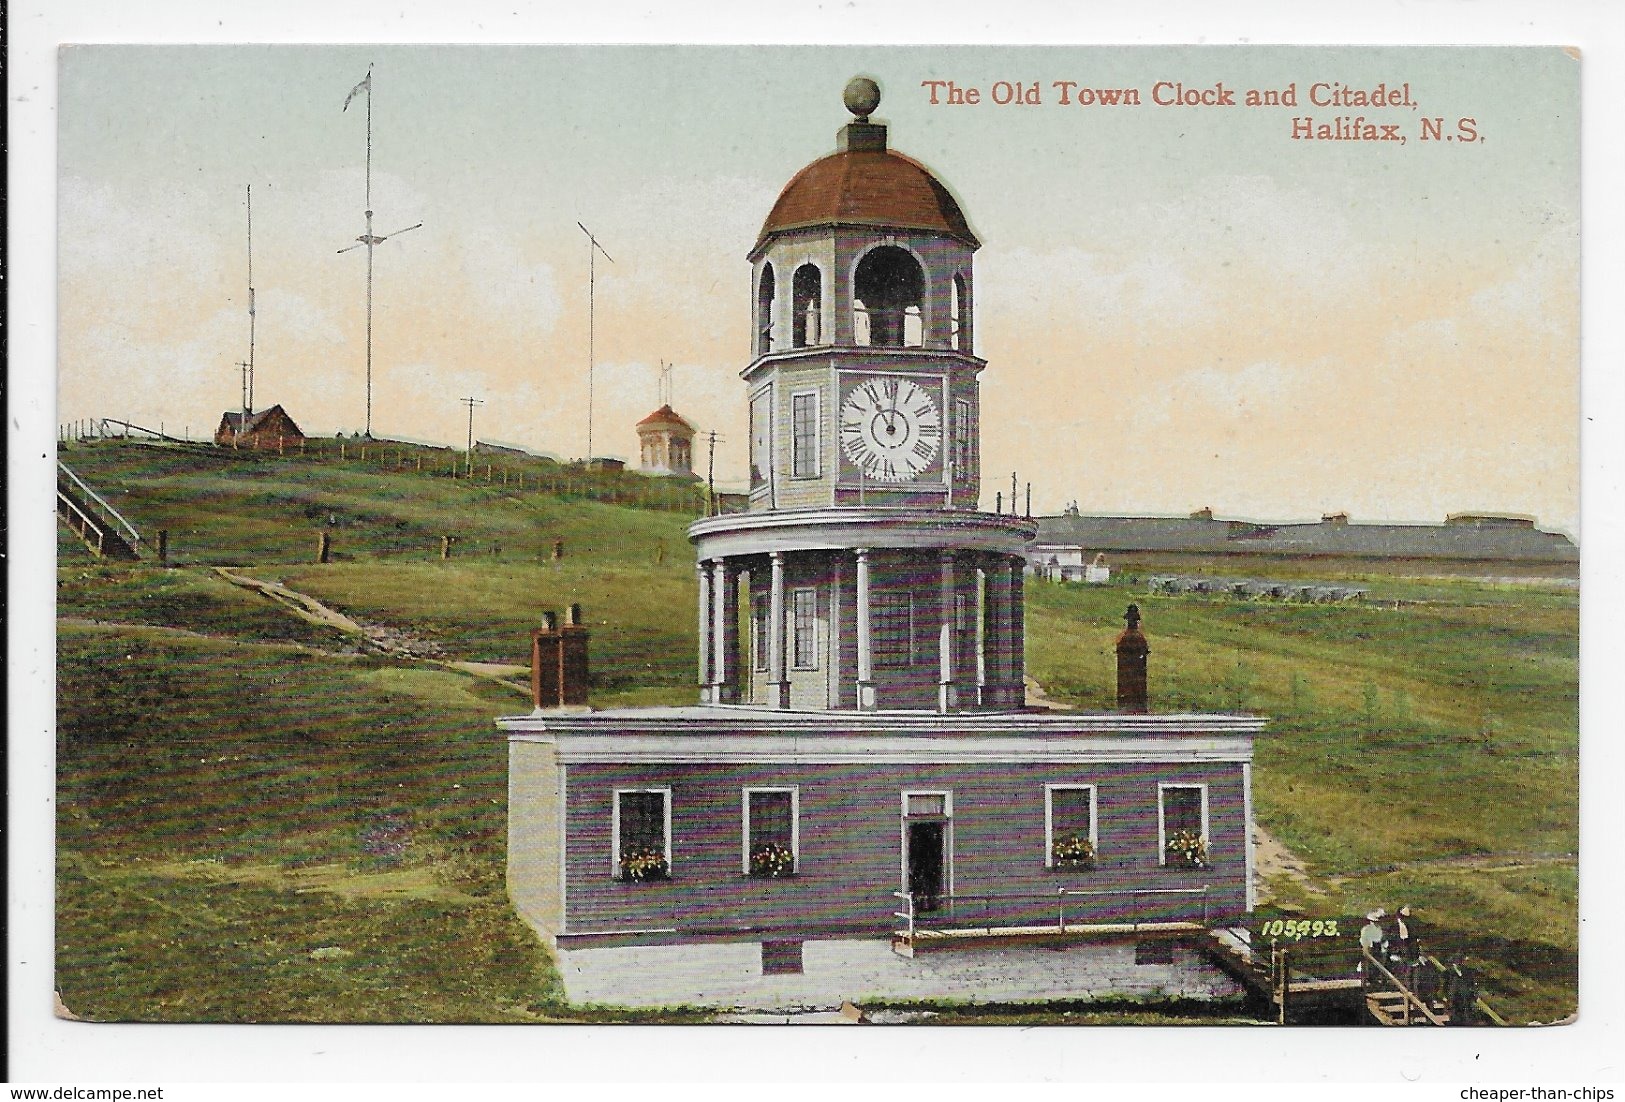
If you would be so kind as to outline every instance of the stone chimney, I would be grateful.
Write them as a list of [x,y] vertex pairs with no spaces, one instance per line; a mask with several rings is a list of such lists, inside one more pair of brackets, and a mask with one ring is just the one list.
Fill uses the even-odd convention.
[[1120,711],[1133,714],[1148,713],[1147,657],[1150,648],[1140,628],[1140,613],[1136,604],[1129,604],[1124,617],[1126,626],[1116,641],[1117,667],[1117,706]]

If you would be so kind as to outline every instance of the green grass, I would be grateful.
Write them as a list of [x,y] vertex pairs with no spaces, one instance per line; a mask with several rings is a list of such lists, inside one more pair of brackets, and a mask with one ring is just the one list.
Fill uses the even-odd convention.
[[65,1004],[79,1016],[108,1020],[365,1021],[517,1021],[557,1015],[561,989],[546,953],[508,907],[502,885],[506,753],[489,717],[512,704],[497,688],[452,673],[360,659],[328,661],[296,648],[179,637],[153,629],[65,626],[59,632],[58,982]]
[[1454,581],[1386,583],[1404,592],[1400,605],[1286,605],[1213,598],[1160,598],[1118,587],[1029,586],[1028,670],[1055,699],[1085,707],[1110,707],[1113,693],[1113,628],[1129,600],[1139,603],[1152,650],[1150,678],[1154,710],[1243,710],[1271,717],[1255,755],[1255,805],[1258,821],[1304,859],[1316,878],[1350,876],[1341,889],[1316,897],[1279,885],[1300,913],[1347,914],[1405,903],[1480,966],[1494,1005],[1521,1021],[1558,1019],[1574,1011],[1577,950],[1575,869],[1569,864],[1503,873],[1425,866],[1370,876],[1389,865],[1479,854],[1573,854],[1578,846],[1578,594]]
[[[694,1020],[699,1014],[647,1015],[564,1007],[547,956],[502,898],[506,750],[490,720],[524,706],[511,689],[437,667],[356,656],[351,641],[215,576],[207,564],[226,563],[316,597],[355,618],[435,641],[447,658],[521,664],[542,611],[581,602],[593,632],[593,696],[598,705],[693,701],[695,579],[681,513],[447,478],[358,459],[232,456],[106,443],[70,451],[67,461],[146,532],[169,527],[177,567],[100,565],[68,537],[60,543],[59,739],[59,970],[68,1007],[85,1016],[148,1020]],[[1130,599],[1144,610],[1155,710],[1245,710],[1271,717],[1256,749],[1255,804],[1259,823],[1306,860],[1319,895],[1278,878],[1280,904],[1301,914],[1343,915],[1410,902],[1424,927],[1477,963],[1493,1005],[1514,1021],[1557,1020],[1574,1010],[1577,966],[1576,868],[1545,858],[1526,868],[1409,864],[1480,854],[1568,854],[1577,850],[1578,592],[1559,581],[1528,586],[1412,575],[1413,565],[1356,563],[1342,568],[1372,591],[1366,604],[1322,606],[1147,596],[1141,586],[1028,585],[1028,669],[1055,700],[1091,709],[1113,706],[1113,640]],[[311,562],[320,531],[332,533],[338,562]],[[635,501],[639,482],[609,479],[596,488]],[[451,560],[439,560],[439,535],[460,535]],[[563,561],[549,557],[555,537],[567,543]]]
[[[352,443],[341,460],[328,440],[305,455],[277,455],[194,448],[164,448],[110,440],[68,449],[61,458],[138,528],[150,545],[160,529],[168,531],[171,562],[217,564],[314,561],[321,533],[330,535],[333,560],[437,561],[443,536],[452,534],[457,557],[495,556],[532,563],[551,556],[554,541],[564,539],[566,560],[579,556],[593,562],[654,563],[664,545],[666,557],[692,569],[684,528],[699,513],[692,484],[628,474],[584,474],[540,458],[504,457],[494,464],[511,472],[510,482],[446,477],[449,454],[433,449],[373,444],[363,461]],[[424,472],[397,462],[395,455],[427,456]],[[526,474],[526,489],[519,489],[518,474]],[[588,495],[627,503],[604,504]]]

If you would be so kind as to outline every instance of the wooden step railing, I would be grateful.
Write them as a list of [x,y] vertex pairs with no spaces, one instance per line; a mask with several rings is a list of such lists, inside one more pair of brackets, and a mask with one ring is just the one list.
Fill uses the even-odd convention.
[[140,558],[141,537],[138,531],[116,510],[62,462],[58,460],[57,495],[57,514],[99,557],[135,560]]

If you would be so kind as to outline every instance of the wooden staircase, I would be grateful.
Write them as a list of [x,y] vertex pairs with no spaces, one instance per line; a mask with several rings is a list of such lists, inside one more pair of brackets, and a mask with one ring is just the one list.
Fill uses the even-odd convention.
[[99,557],[124,561],[140,560],[141,538],[138,531],[121,515],[63,463],[58,461],[56,513],[60,520],[84,542]]
[[1370,1017],[1377,1025],[1392,1026],[1433,1025],[1441,1026],[1450,1024],[1451,1017],[1448,1005],[1441,998],[1424,1001],[1417,999],[1408,992],[1391,990],[1375,990],[1367,993],[1365,997],[1366,1008]]
[[1404,976],[1398,975],[1367,949],[1362,949],[1365,1006],[1369,1021],[1385,1026],[1429,1026],[1507,1024],[1478,994],[1472,972],[1459,964],[1446,964],[1436,957],[1423,955],[1397,970]]

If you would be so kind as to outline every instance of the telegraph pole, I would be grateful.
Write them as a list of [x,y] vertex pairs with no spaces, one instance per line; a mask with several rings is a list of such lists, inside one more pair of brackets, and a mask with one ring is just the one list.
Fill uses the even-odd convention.
[[715,430],[710,430],[706,433],[708,442],[707,486],[708,490],[707,503],[707,515],[717,515],[714,482],[714,462],[716,446],[719,440],[726,440]]
[[254,402],[253,394],[256,308],[252,269],[252,198],[251,185],[246,185],[247,213],[247,266],[248,288],[248,311],[250,323],[250,337],[248,359],[245,366],[246,376],[243,418],[243,425],[245,429],[248,417],[252,415]]
[[585,457],[589,470],[593,456],[593,423],[595,351],[594,347],[595,305],[595,261],[597,253],[601,253],[613,264],[613,259],[585,226],[578,220],[578,226],[589,240],[589,346],[587,432],[587,453]]
[[472,455],[473,435],[472,431],[473,413],[475,406],[484,404],[482,400],[470,396],[459,399],[460,403],[465,404],[468,408],[468,439],[466,457],[466,477],[472,478]]
[[372,139],[372,69],[370,65],[366,77],[352,89],[344,104],[345,111],[356,95],[364,91],[366,95],[365,233],[356,238],[357,243],[338,250],[340,254],[364,246],[367,252],[366,287],[366,393],[365,438],[371,439],[372,385],[372,335],[374,248],[392,237],[421,227],[423,222],[383,235],[374,235],[372,227],[373,212],[370,194],[370,174]]

